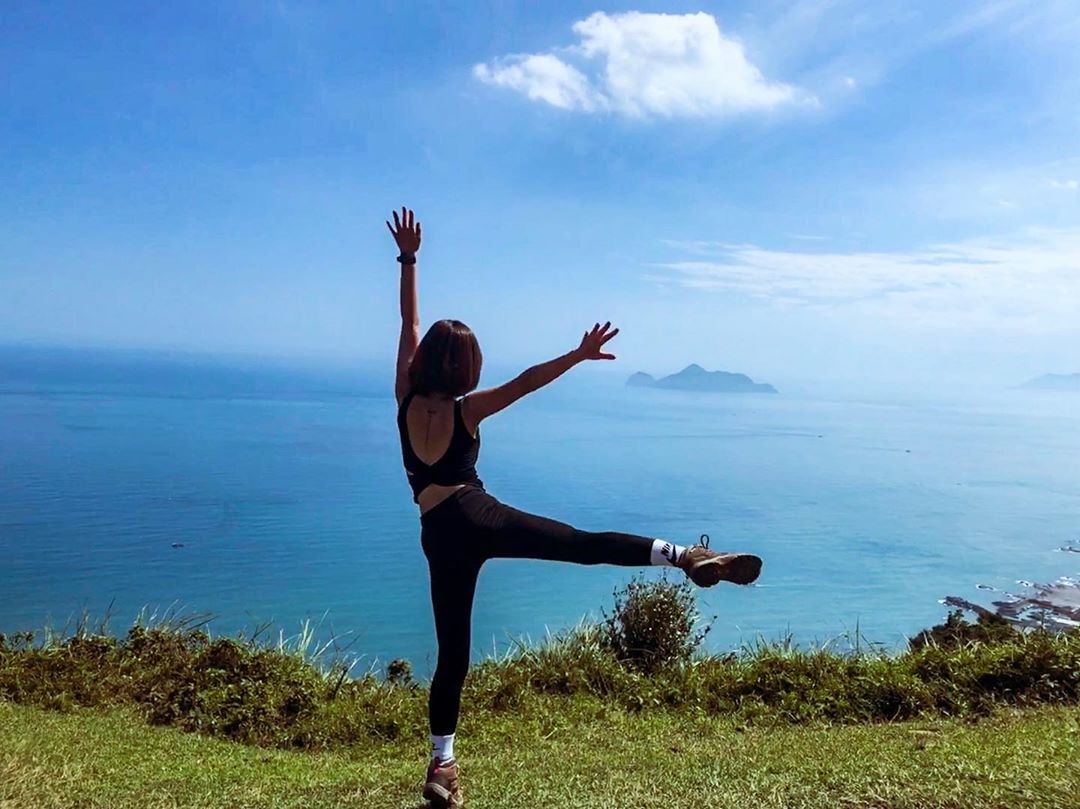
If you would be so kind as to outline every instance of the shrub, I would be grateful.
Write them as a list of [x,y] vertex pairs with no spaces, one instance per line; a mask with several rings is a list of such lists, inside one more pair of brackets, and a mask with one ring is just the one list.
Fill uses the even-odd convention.
[[[475,665],[465,684],[463,716],[471,723],[510,713],[543,712],[545,718],[619,711],[684,710],[706,715],[734,715],[746,722],[850,722],[889,721],[924,715],[979,717],[1005,705],[1080,703],[1080,633],[994,633],[979,641],[959,615],[946,622],[954,636],[969,638],[952,646],[931,642],[897,653],[803,649],[789,642],[759,643],[736,654],[695,655],[702,636],[691,590],[666,581],[635,581],[616,594],[616,611],[601,624],[585,623],[537,644],[519,643],[510,654]],[[350,678],[351,665],[337,661],[325,666],[306,642],[268,646],[249,639],[215,639],[188,624],[136,626],[121,638],[81,630],[67,638],[47,633],[41,641],[26,632],[0,639],[0,698],[62,711],[91,707],[133,706],[146,720],[252,744],[313,750],[368,742],[423,738],[428,690],[413,681],[405,661],[391,661],[383,679],[369,672]]]
[[411,664],[407,659],[395,659],[388,664],[386,670],[386,678],[388,682],[398,685],[411,685],[413,682],[413,674]]
[[50,637],[35,647],[25,635],[17,645],[8,638],[0,647],[0,698],[59,710],[135,705],[147,721],[252,744],[313,749],[371,738],[394,737],[401,728],[422,730],[423,695],[366,678],[344,681],[348,666],[337,664],[321,669],[300,649],[260,645],[250,639],[211,638],[207,633],[181,623],[156,627],[134,626],[123,639],[80,630],[69,638]]
[[602,639],[606,647],[613,651],[616,657],[633,669],[651,673],[677,662],[689,660],[708,632],[709,627],[699,628],[699,616],[693,591],[689,583],[685,581],[674,583],[665,578],[650,581],[640,576],[632,580],[623,590],[614,592],[614,612],[610,615],[604,614]]

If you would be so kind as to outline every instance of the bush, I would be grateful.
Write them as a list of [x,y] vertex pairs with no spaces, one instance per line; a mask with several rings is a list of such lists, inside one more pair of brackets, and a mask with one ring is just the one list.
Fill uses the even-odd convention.
[[69,638],[50,638],[35,646],[27,635],[0,643],[0,698],[59,710],[134,705],[148,721],[256,745],[312,749],[360,741],[366,738],[394,738],[403,727],[420,733],[423,726],[423,694],[366,677],[345,681],[348,666],[338,663],[322,669],[302,650],[261,645],[249,639],[214,638],[182,623],[157,627],[133,626],[123,639],[80,630]]
[[618,659],[637,671],[652,673],[677,662],[689,660],[707,635],[709,628],[699,628],[699,616],[693,591],[688,581],[673,583],[666,578],[649,581],[640,576],[632,580],[623,590],[614,592],[614,613],[604,616],[602,640]]
[[[738,717],[745,722],[871,722],[933,715],[981,717],[1001,706],[1080,703],[1080,633],[998,632],[986,635],[956,615],[945,623],[957,644],[931,642],[897,653],[803,649],[789,642],[759,643],[736,654],[694,655],[703,637],[690,586],[636,580],[615,595],[615,612],[601,624],[586,623],[537,644],[522,643],[502,658],[485,660],[470,671],[463,696],[463,718],[472,723],[509,713],[564,718],[585,712],[671,710]],[[251,640],[215,639],[197,628],[175,624],[156,627],[135,626],[122,638],[81,630],[67,638],[49,634],[39,641],[30,632],[0,638],[0,698],[66,712],[89,707],[131,706],[147,720],[251,744],[313,750],[364,743],[423,738],[426,726],[427,688],[415,682],[405,661],[391,661],[382,679],[370,672],[350,678],[348,663],[321,661],[306,642],[268,646]]]
[[388,664],[386,670],[386,678],[389,683],[400,685],[410,685],[414,682],[411,663],[405,659],[395,659]]

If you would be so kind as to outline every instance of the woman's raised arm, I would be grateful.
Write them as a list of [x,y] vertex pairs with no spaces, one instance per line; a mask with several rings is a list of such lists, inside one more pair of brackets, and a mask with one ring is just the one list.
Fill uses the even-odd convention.
[[420,222],[414,222],[414,211],[402,207],[400,220],[396,209],[393,213],[394,225],[387,221],[387,226],[394,238],[400,252],[398,259],[401,265],[400,294],[401,328],[396,366],[395,395],[399,405],[409,390],[408,369],[419,342],[419,320],[416,281],[416,254],[420,248],[421,234]]
[[522,397],[550,383],[574,366],[586,360],[614,360],[615,356],[604,351],[604,345],[618,334],[619,328],[612,329],[610,321],[601,326],[598,322],[590,331],[586,331],[579,346],[575,349],[559,357],[529,368],[510,381],[497,387],[474,392],[463,398],[462,414],[467,426],[474,430],[483,419],[507,407]]

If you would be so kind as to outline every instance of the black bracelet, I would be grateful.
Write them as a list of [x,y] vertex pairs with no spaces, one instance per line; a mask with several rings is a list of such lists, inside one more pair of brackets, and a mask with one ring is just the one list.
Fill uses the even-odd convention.
[[397,257],[397,261],[403,265],[414,265],[416,262],[416,253],[409,253],[403,252]]

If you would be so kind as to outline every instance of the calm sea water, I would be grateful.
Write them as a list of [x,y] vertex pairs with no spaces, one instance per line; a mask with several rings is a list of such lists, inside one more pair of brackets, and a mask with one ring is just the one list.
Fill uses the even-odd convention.
[[[945,616],[939,599],[949,594],[979,600],[978,584],[1009,588],[1018,577],[1043,582],[1077,571],[1077,557],[1055,550],[1080,536],[1080,397],[1003,391],[985,400],[877,402],[794,396],[714,395],[633,389],[587,376],[564,380],[483,424],[480,472],[490,492],[512,505],[593,529],[619,529],[691,542],[708,532],[716,547],[756,552],[766,561],[758,586],[698,591],[703,614],[717,617],[708,642],[714,650],[787,635],[811,644],[855,633],[890,646]],[[98,616],[110,608],[119,631],[142,609],[214,613],[211,629],[222,635],[268,622],[291,635],[309,617],[371,661],[409,657],[422,675],[431,673],[434,640],[418,520],[401,467],[392,400],[381,383],[323,374],[66,354],[55,357],[7,349],[0,367],[0,632],[63,624],[85,609]],[[475,654],[505,650],[515,636],[541,637],[610,606],[612,593],[634,570],[496,559],[481,574],[474,617]]]

